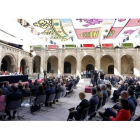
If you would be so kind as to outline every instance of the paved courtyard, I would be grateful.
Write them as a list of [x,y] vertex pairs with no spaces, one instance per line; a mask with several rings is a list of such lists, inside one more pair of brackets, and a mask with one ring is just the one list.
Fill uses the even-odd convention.
[[[24,116],[25,119],[21,121],[66,121],[69,113],[68,109],[72,107],[76,107],[79,104],[80,100],[78,94],[79,92],[84,91],[85,87],[85,85],[89,85],[90,81],[89,79],[81,79],[79,83],[78,84],[76,89],[74,89],[74,92],[70,94],[66,97],[61,98],[58,103],[57,101],[56,104],[53,104],[52,107],[47,107],[43,106],[41,109],[41,111],[38,111],[32,114],[31,113],[29,107],[22,107],[20,110],[19,115],[21,116],[25,115]],[[137,107],[135,115],[132,120],[133,120],[139,116],[140,114],[140,101],[138,98],[138,107]],[[113,102],[109,100],[107,104],[101,109],[100,110],[101,112],[105,110],[104,109],[108,107],[112,107],[114,104]],[[101,116],[100,118],[98,112],[96,116],[96,117],[93,118],[92,121],[99,121],[101,120]],[[90,93],[86,93],[86,99],[90,99],[91,95]],[[13,121],[17,121],[19,119],[16,117]],[[113,87],[112,91],[112,93],[114,89]]]

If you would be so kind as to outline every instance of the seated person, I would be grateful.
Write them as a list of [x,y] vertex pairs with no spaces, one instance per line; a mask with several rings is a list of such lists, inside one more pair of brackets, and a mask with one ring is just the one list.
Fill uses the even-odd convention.
[[32,89],[31,88],[32,94],[32,96],[36,96],[36,95],[38,91],[38,87],[36,82],[34,82],[34,85]]
[[119,90],[114,90],[113,96],[112,99],[115,103],[117,100],[118,100],[120,95],[122,91],[127,91],[128,85],[127,83],[123,83],[118,89]]
[[97,95],[99,99],[99,103],[97,107],[98,110],[102,105],[103,99],[103,94],[102,94],[99,86],[96,86],[96,95]]
[[[117,114],[120,110],[122,108],[119,104],[115,104],[112,108],[107,108],[105,112],[103,113],[99,112],[99,114],[101,117],[105,116],[109,117],[110,116],[116,117]],[[134,103],[130,97],[129,99],[129,96],[127,92],[126,91],[122,91],[121,94],[121,98],[127,99],[129,104],[131,115],[134,111],[135,113],[135,108],[136,108]]]
[[[96,88],[92,88],[91,92],[92,96],[89,101],[90,106],[89,111],[90,118],[88,119],[90,120],[96,115],[95,111],[97,110],[97,107],[99,103],[99,99],[97,95],[96,94]],[[95,108],[95,106],[96,106],[96,107]],[[94,113],[94,114],[93,115],[93,113]]]
[[11,89],[11,87],[9,86],[9,82],[7,81],[4,82],[4,87],[8,89],[9,93]]
[[0,82],[0,89],[2,89],[3,93],[3,95],[7,95],[9,93],[8,89],[4,87],[4,83],[2,82]]
[[50,95],[53,94],[57,94],[55,92],[55,88],[54,88],[52,83],[50,83],[50,85],[48,89],[47,88],[45,95],[46,93],[46,101],[45,106],[48,106],[47,101]]
[[104,106],[106,102],[107,97],[108,99],[108,94],[106,88],[107,87],[103,84],[102,83],[100,87],[101,91],[102,95],[103,93],[103,101],[102,105]]
[[18,88],[19,92],[22,92],[23,94],[23,87],[22,82],[18,82]]
[[129,86],[127,93],[128,91],[129,96],[133,101],[135,105],[136,106],[137,106],[137,102],[136,98],[134,94],[134,92]]
[[136,82],[136,85],[135,92],[136,97],[137,99],[140,93],[140,87],[139,82]]
[[5,95],[3,95],[3,92],[1,88],[0,91],[0,112],[5,110],[4,101],[5,103]]
[[70,80],[70,82],[67,88],[66,89],[70,91],[73,85],[72,82],[72,80]]
[[80,120],[80,119],[82,115],[83,110],[89,107],[89,101],[85,99],[85,93],[84,92],[80,92],[79,94],[79,98],[82,100],[78,106],[77,105],[76,109],[69,109],[70,111],[67,121],[70,119],[73,119],[73,116],[76,120]]
[[29,84],[27,82],[25,85],[25,88],[22,90],[23,98],[29,97],[30,95],[30,91]]
[[[10,111],[7,110],[8,103],[11,101],[16,101],[22,99],[22,93],[17,90],[19,89],[15,86],[13,86],[12,91],[12,93],[8,94],[6,100],[6,112],[9,117],[8,116],[8,120],[11,120],[11,115]],[[17,110],[13,111],[13,118],[15,118],[16,111]]]
[[29,88],[32,89],[33,87],[32,80],[29,80]]
[[46,95],[45,94],[44,90],[43,85],[40,85],[38,89],[39,89],[36,95],[36,101],[38,97],[38,96],[42,95]]
[[104,116],[103,119],[103,121],[128,121],[131,117],[131,115],[128,101],[129,100],[121,98],[119,101],[119,104],[121,107],[120,111],[117,113],[116,117],[114,117],[114,118],[109,116],[109,117]]

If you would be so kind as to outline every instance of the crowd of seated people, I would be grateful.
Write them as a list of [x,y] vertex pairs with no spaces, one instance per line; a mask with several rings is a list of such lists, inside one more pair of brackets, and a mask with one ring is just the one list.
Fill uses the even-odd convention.
[[[66,90],[67,87],[70,91],[70,87],[75,86],[79,81],[79,77],[76,77],[76,79],[70,76],[68,77],[61,76],[60,78],[54,78],[56,77],[50,78],[46,78],[42,84],[38,83],[37,79],[33,84],[32,80],[30,80],[24,85],[23,86],[22,81],[19,81],[17,86],[13,84],[10,87],[9,82],[5,81],[6,82],[0,82],[0,112],[3,111],[5,112],[8,117],[8,120],[14,119],[15,118],[16,110],[13,111],[13,115],[7,108],[8,104],[10,101],[14,101],[21,100],[21,103],[29,97],[35,97],[35,105],[37,100],[40,95],[46,95],[46,101],[44,102],[45,106],[48,106],[47,99],[48,101],[49,95],[54,94],[55,94],[56,97],[59,92],[67,91]],[[55,101],[59,102],[57,101],[59,100],[55,100],[49,105],[55,104]],[[3,102],[7,103],[6,104],[5,107]],[[40,107],[36,109],[38,109],[41,107],[39,106]],[[67,82],[67,86],[66,84]]]
[[[99,79],[98,81],[96,86],[95,87],[94,80],[95,82],[94,76],[92,79],[91,77],[91,82],[93,85],[93,89],[92,87],[91,92],[92,96],[89,101],[85,100],[85,93],[81,93],[79,93],[79,96],[82,101],[81,102],[76,108],[74,107],[69,109],[69,115],[67,120],[73,120],[74,117],[76,121],[77,120],[81,120],[80,119],[82,115],[81,110],[83,111],[84,109],[89,107],[89,113],[88,111],[89,118],[87,119],[91,120],[96,114],[96,111],[100,109],[100,107],[105,105],[107,103],[108,99],[111,95],[111,86],[112,86],[116,87],[116,91],[115,89],[113,95],[112,100],[113,102],[117,102],[114,106],[106,108],[104,112],[98,112],[101,117],[103,121],[126,121],[131,120],[135,113],[137,105],[137,99],[140,94],[140,84],[139,86],[140,78],[132,76],[128,77],[112,76],[106,75],[103,79],[97,78]],[[135,120],[140,120],[140,117],[139,117]],[[81,94],[82,94],[83,97],[81,99]],[[87,105],[88,103],[86,102],[89,102],[89,106]],[[100,83],[99,81],[100,79],[101,81]],[[110,82],[105,82],[108,81]]]
[[23,75],[23,73],[21,72],[16,71],[14,72],[4,71],[0,71],[0,76],[13,75]]

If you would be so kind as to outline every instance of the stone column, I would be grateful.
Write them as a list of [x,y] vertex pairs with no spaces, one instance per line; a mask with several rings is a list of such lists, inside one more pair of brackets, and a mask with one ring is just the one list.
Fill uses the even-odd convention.
[[62,48],[59,48],[58,51],[58,74],[57,72],[58,76],[63,75],[63,69],[64,65],[63,67],[64,63],[63,61],[62,63]]
[[76,74],[77,75],[81,78],[81,48],[79,46],[77,49],[77,61]]
[[95,70],[100,70],[100,68],[101,66],[100,67],[101,62],[100,58],[101,60],[101,53],[100,48],[96,48],[96,52],[95,61]]
[[114,60],[114,74],[117,75],[121,75],[121,53],[120,55],[121,51],[118,47],[116,50],[116,60]]
[[33,75],[33,60],[31,59],[29,63],[29,74],[32,75]]
[[45,65],[45,52],[46,54],[45,50],[45,46],[43,46],[41,52],[41,56],[40,69],[40,73],[43,74],[43,71],[46,70]]
[[139,67],[140,63],[139,65],[140,60],[139,62],[140,58],[139,60],[140,50],[139,48],[138,48],[134,50],[135,52],[135,57],[133,57],[133,61],[134,69],[134,75],[139,76],[140,76],[140,71]]

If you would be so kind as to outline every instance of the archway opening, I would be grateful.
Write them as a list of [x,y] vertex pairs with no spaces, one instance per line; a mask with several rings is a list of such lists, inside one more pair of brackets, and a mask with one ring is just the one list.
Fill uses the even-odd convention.
[[71,56],[67,56],[64,60],[64,73],[66,73],[71,74],[69,73],[73,74],[76,74],[77,62],[75,57],[70,55]]
[[15,62],[13,57],[9,55],[5,55],[7,56],[4,56],[1,62],[1,71],[15,72],[16,71],[16,67]]
[[90,71],[95,69],[95,60],[92,56],[88,55],[86,56],[84,56],[81,62],[82,62],[82,67],[81,71],[83,72],[84,71]]
[[122,55],[121,62],[121,74],[133,74],[134,70],[133,59],[130,55],[124,55],[123,57]]
[[114,60],[110,55],[106,55],[102,57],[101,60],[101,70],[104,70],[102,71],[106,74],[114,74]]
[[40,73],[41,59],[41,57],[39,56],[35,56],[33,62],[33,73]]
[[86,67],[86,71],[89,71],[94,70],[94,66],[92,64],[88,64]]
[[47,65],[47,73],[58,73],[58,58],[55,56],[51,56],[48,58]]
[[28,67],[27,62],[28,64],[27,60],[23,59],[22,59],[20,63],[20,72],[22,72],[24,74],[28,74]]
[[69,62],[65,62],[64,65],[64,73],[71,73],[71,63]]
[[114,74],[114,65],[109,65],[108,68],[108,74]]

